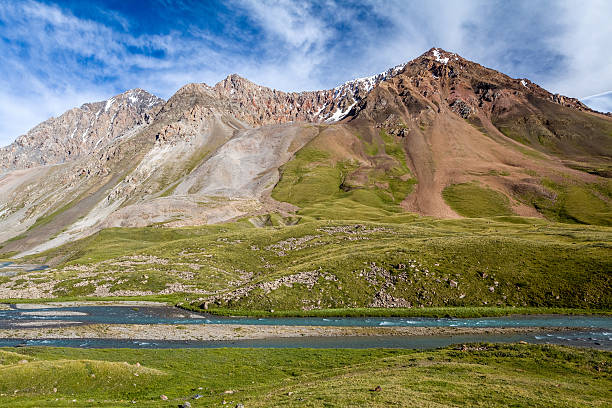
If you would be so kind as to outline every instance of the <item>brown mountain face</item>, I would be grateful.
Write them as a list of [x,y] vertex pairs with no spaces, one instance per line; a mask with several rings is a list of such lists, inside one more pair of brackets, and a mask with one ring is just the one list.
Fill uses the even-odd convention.
[[[575,99],[552,94],[526,80],[514,79],[440,49],[433,49],[406,65],[402,72],[378,85],[360,102],[342,122],[364,138],[365,142],[382,146],[381,134],[391,135],[404,147],[410,167],[418,181],[414,192],[402,204],[406,210],[428,215],[447,217],[457,216],[443,197],[443,191],[449,186],[466,183],[479,183],[507,196],[516,215],[541,216],[558,207],[570,186],[602,182],[598,178],[572,168],[608,176],[612,158],[612,121],[607,116],[593,111]],[[596,191],[598,187],[584,194],[595,197],[599,211],[610,213],[610,187],[603,187],[603,193]]]
[[18,137],[11,145],[0,149],[0,172],[7,170],[33,167],[42,165],[63,163],[93,152],[97,148],[103,146],[118,138],[127,131],[138,125],[148,122],[156,107],[160,106],[163,100],[141,89],[133,89],[102,102],[87,103],[78,108],[73,108],[56,118],[52,118],[38,125],[26,134]]
[[[401,75],[387,81],[395,86],[403,108],[413,114],[429,107],[438,113],[450,110],[477,127],[486,129],[491,133],[496,134],[491,125],[506,136],[542,152],[557,155],[566,159],[580,161],[586,157],[588,162],[596,159],[608,164],[612,159],[612,125],[608,116],[595,112],[576,99],[553,94],[525,79],[516,79],[462,58],[458,55],[437,49],[433,49],[407,64]],[[366,111],[360,116],[368,116],[368,112],[378,112],[379,116],[371,119],[379,119],[386,114],[380,105],[370,106],[364,101],[357,107],[357,111]]]

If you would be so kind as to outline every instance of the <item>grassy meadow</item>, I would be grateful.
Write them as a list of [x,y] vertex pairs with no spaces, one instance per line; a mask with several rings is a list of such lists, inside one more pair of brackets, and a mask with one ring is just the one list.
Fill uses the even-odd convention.
[[24,260],[39,263],[60,262],[54,269],[1,278],[0,287],[19,289],[44,285],[50,290],[40,297],[77,298],[100,297],[163,299],[174,302],[194,302],[196,306],[208,302],[211,309],[254,311],[265,310],[307,312],[323,309],[383,308],[449,308],[554,308],[610,310],[612,303],[612,268],[611,233],[607,227],[561,224],[515,217],[501,217],[486,219],[437,220],[398,214],[382,215],[378,222],[319,220],[307,217],[294,226],[279,225],[281,219],[272,217],[271,226],[256,228],[247,220],[231,224],[175,229],[161,228],[111,229]]
[[459,406],[492,407],[522,406],[539,407],[609,407],[612,355],[608,352],[547,346],[473,344],[467,346],[428,351],[371,349],[367,350],[257,349],[189,349],[167,350],[101,349],[92,350],[36,347],[0,350],[0,406],[94,406],[107,407],[130,406],[175,406],[188,400],[193,407],[225,406],[266,407],[361,407],[415,406],[432,407]]

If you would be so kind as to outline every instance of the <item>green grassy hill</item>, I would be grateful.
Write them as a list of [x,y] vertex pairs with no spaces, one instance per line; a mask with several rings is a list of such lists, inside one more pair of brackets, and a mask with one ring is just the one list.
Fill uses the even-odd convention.
[[[32,272],[15,278],[1,277],[2,288],[14,287],[16,291],[43,285],[50,288],[49,295],[62,297],[113,296],[157,297],[170,300],[201,299],[196,305],[208,303],[211,308],[250,310],[304,310],[338,308],[388,307],[472,307],[493,306],[585,308],[608,309],[612,307],[612,239],[610,228],[551,223],[536,219],[505,217],[486,219],[438,220],[397,214],[379,215],[381,222],[364,222],[303,219],[299,225],[257,228],[247,221],[213,226],[176,229],[156,228],[104,230],[93,236],[27,259],[27,261],[44,263],[61,259],[61,263],[52,270]],[[283,221],[278,217],[271,217],[272,224]]]

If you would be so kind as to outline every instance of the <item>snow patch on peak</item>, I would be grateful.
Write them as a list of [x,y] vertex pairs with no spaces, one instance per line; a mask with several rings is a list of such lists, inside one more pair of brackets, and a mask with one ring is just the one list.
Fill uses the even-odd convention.
[[521,79],[520,83],[525,87],[527,87],[527,81],[526,83],[525,79]]
[[138,103],[139,102],[139,98],[135,95],[131,94],[129,94],[128,99],[130,103],[134,105]]
[[438,49],[433,49],[433,54],[437,62],[439,62],[446,65],[449,61],[449,57],[442,57]]

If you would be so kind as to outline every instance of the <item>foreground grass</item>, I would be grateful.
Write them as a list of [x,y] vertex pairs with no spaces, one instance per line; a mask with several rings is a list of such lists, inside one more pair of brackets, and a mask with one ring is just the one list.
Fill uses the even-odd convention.
[[[248,407],[300,406],[313,407],[463,406],[598,407],[609,406],[612,354],[593,350],[581,350],[555,346],[497,345],[469,345],[465,350],[453,349],[426,351],[371,349],[365,350],[256,349],[208,349],[154,350],[115,349],[25,348],[0,350],[0,406],[135,406],[174,406],[189,399],[193,407],[243,404]],[[168,401],[161,400],[161,395],[167,395]],[[198,399],[190,399],[197,394],[202,396]],[[373,391],[378,385],[381,391]]]

